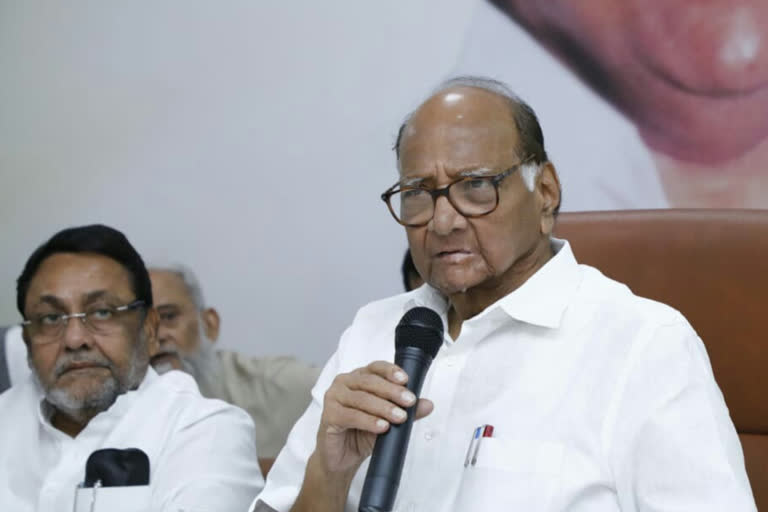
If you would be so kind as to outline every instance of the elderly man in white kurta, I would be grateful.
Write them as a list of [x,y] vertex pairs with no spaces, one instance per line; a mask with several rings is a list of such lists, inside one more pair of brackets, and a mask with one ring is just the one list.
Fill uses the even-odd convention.
[[[412,292],[369,304],[360,310],[318,380],[312,404],[294,428],[253,508],[257,511],[332,512],[357,511],[366,466],[376,435],[405,420],[405,408],[416,406],[416,418],[394,510],[398,511],[463,512],[474,510],[627,512],[755,510],[739,442],[700,339],[679,312],[659,303],[637,297],[625,286],[578,262],[567,242],[550,237],[561,198],[558,177],[546,154],[541,130],[533,111],[500,83],[467,78],[448,82],[415,111],[401,128],[397,144],[400,180],[383,194],[395,219],[405,227],[415,265],[427,284]],[[394,328],[404,313],[414,306],[428,306],[442,317],[447,335],[429,372],[419,401],[402,385],[408,377],[392,363]],[[468,464],[468,445],[477,427],[494,426],[475,446]]]

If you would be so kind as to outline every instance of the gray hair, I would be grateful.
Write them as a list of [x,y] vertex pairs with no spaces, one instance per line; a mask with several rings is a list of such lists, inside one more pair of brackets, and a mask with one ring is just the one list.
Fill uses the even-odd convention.
[[174,263],[166,265],[151,265],[148,271],[160,271],[173,273],[180,277],[187,289],[193,302],[198,310],[202,310],[206,307],[203,292],[199,280],[191,268],[182,264]]
[[[511,88],[502,82],[489,78],[478,76],[459,76],[444,81],[431,92],[430,97],[452,88],[461,87],[469,87],[483,89],[506,99],[509,107],[512,119],[520,136],[519,148],[514,148],[521,160],[530,158],[531,163],[521,167],[521,175],[528,189],[532,191],[535,186],[535,181],[541,170],[541,165],[549,161],[544,146],[544,137],[537,117],[534,110],[524,101],[513,92]],[[399,164],[400,152],[400,144],[406,127],[417,110],[414,110],[406,116],[398,131],[394,148]]]
[[[197,350],[187,354],[176,352],[182,361],[182,370],[191,375],[197,383],[201,394],[208,398],[214,398],[222,396],[222,381],[220,377],[219,362],[214,344],[208,337],[205,330],[202,315],[198,313],[206,307],[200,282],[194,272],[186,265],[176,263],[165,265],[154,265],[149,267],[150,271],[170,272],[180,277],[198,311],[197,317],[200,340],[200,344]],[[157,372],[163,374],[173,368],[169,367],[164,368],[156,367]]]

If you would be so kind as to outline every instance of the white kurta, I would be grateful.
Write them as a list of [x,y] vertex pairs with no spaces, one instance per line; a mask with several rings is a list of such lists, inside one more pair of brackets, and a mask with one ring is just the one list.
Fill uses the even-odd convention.
[[29,376],[30,372],[29,366],[27,360],[27,349],[22,337],[22,327],[17,325],[9,328],[5,335],[5,340],[0,340],[0,342],[5,342],[5,346],[6,364],[11,385],[21,382]]
[[[432,414],[414,425],[396,504],[395,511],[439,511],[496,510],[593,512],[640,511],[754,512],[755,507],[745,470],[740,444],[701,340],[680,313],[667,306],[633,295],[627,287],[609,279],[592,267],[578,265],[567,242],[553,241],[557,255],[518,289],[465,323],[456,342],[447,337],[428,374],[422,394],[436,403]],[[298,494],[308,457],[314,449],[324,393],[337,373],[348,372],[376,360],[394,360],[393,331],[405,311],[417,305],[432,307],[445,318],[446,302],[433,288],[425,287],[362,307],[313,389],[313,402],[293,430],[273,469],[254,509],[288,511]],[[494,438],[482,442],[476,466],[463,467],[472,431],[484,423],[495,426]],[[352,485],[347,510],[356,511],[367,464],[362,465]]]
[[0,502],[2,509],[15,512],[72,512],[76,485],[83,481],[86,460],[93,451],[103,448],[139,448],[148,454],[150,462],[150,492],[136,490],[136,503],[126,503],[126,511],[216,512],[244,510],[263,486],[263,479],[258,466],[253,423],[246,413],[221,401],[202,398],[192,378],[180,372],[171,372],[160,377],[150,368],[140,387],[119,397],[110,409],[94,417],[77,437],[72,438],[51,426],[39,387],[31,377],[0,395]]

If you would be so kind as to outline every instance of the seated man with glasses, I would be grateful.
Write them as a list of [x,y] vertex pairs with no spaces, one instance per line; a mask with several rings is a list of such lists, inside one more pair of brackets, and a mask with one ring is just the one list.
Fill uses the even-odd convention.
[[[293,430],[254,506],[254,511],[337,512],[358,510],[367,464],[377,436],[405,420],[408,408],[415,416],[394,510],[442,512],[486,510],[623,512],[640,511],[755,511],[738,437],[712,373],[704,345],[682,315],[668,306],[635,296],[627,287],[608,278],[595,269],[578,263],[567,241],[551,237],[561,198],[559,179],[546,153],[541,129],[534,111],[500,82],[469,76],[446,82],[411,115],[401,127],[395,148],[400,180],[382,195],[396,221],[404,227],[415,266],[427,284],[415,290],[370,304],[359,311],[315,385],[312,403]],[[446,326],[443,344],[432,363],[419,400],[403,385],[409,377],[393,363],[395,328],[405,313],[417,306],[432,308]]]
[[[87,458],[96,450],[137,448],[148,455],[150,472],[148,487],[125,488],[125,511],[215,511],[244,509],[264,483],[257,462],[253,423],[243,411],[225,403],[201,397],[193,380],[182,372],[159,376],[149,365],[150,356],[156,351],[158,318],[153,306],[150,278],[141,258],[122,233],[106,226],[96,225],[62,230],[37,249],[28,260],[17,284],[17,306],[23,317],[23,334],[32,374],[0,396],[0,502],[5,510],[23,511],[70,512],[84,478]],[[107,497],[118,488],[102,487],[96,496]]]

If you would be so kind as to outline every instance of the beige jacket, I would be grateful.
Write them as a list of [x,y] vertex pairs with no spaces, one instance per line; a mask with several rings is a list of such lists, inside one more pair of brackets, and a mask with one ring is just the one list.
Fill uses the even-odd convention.
[[259,358],[228,351],[218,351],[217,355],[220,362],[220,376],[214,389],[208,389],[204,384],[200,384],[200,391],[206,397],[220,399],[243,409],[251,416],[255,424],[257,449],[260,458],[275,458],[282,448],[291,429],[298,418],[303,414],[311,399],[311,391],[321,370],[308,365],[295,358],[284,356]]

